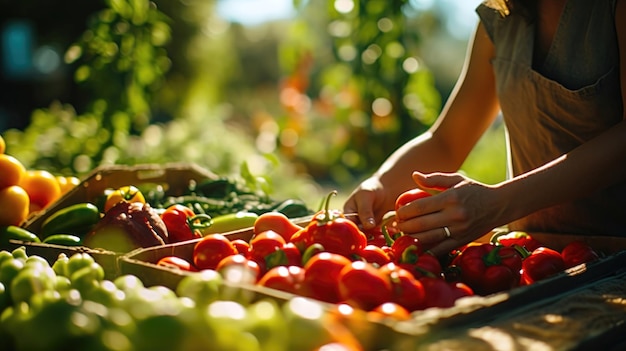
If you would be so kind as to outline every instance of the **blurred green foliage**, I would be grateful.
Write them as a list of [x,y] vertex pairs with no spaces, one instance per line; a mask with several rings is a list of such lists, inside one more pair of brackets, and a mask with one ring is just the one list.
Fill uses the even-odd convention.
[[[66,60],[89,100],[80,111],[70,103],[55,101],[45,108],[35,107],[28,127],[23,130],[9,130],[4,133],[9,151],[28,167],[46,169],[59,174],[83,175],[99,165],[144,163],[193,162],[225,176],[239,173],[243,165],[253,173],[262,176],[279,196],[303,198],[308,204],[316,204],[329,187],[343,189],[346,196],[356,182],[377,167],[384,158],[401,144],[429,127],[440,110],[443,98],[435,86],[435,77],[419,56],[420,38],[415,19],[407,19],[408,0],[372,1],[293,1],[298,15],[289,21],[249,28],[220,19],[215,12],[215,1],[195,0],[179,1],[107,0],[103,9],[89,19],[84,34],[66,51]],[[493,150],[503,150],[502,128],[496,128],[485,137],[463,167],[464,171],[482,181],[493,183],[503,179],[504,155]],[[352,8],[338,6],[351,2]]]

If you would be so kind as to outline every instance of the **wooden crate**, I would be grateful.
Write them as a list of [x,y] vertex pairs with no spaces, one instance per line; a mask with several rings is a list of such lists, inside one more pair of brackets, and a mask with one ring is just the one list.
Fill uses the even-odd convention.
[[[71,205],[84,202],[94,202],[108,189],[131,185],[153,184],[162,186],[166,195],[179,195],[184,193],[188,188],[190,182],[218,178],[214,173],[192,164],[173,163],[169,164],[143,164],[131,166],[121,165],[103,166],[95,169],[78,185],[46,209],[29,218],[22,226],[37,235],[44,220],[57,211]],[[5,246],[0,247],[0,249],[11,250],[24,245],[28,255],[38,255],[53,263],[62,252],[69,256],[75,253],[89,253],[104,268],[107,279],[119,275],[118,257],[124,254],[105,250],[82,247],[72,247],[42,243],[24,242],[17,240],[12,240]]]

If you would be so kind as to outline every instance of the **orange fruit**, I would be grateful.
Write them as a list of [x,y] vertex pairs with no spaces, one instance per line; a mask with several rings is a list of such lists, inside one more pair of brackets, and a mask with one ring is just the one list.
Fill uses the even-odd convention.
[[28,194],[34,210],[43,209],[58,199],[61,195],[61,188],[55,176],[49,172],[44,170],[27,170],[20,184]]
[[6,187],[0,190],[0,214],[0,225],[6,226],[9,225],[14,225],[19,226],[27,217],[29,213],[29,208],[30,202],[28,193],[24,189],[16,185]]
[[26,170],[23,164],[18,160],[14,157],[6,154],[0,154],[0,189],[10,186],[15,185],[19,185],[24,176]]
[[0,134],[0,154],[4,154],[6,149],[6,143],[3,137]]
[[75,187],[80,184],[80,182],[79,178],[72,176],[56,176],[57,180],[59,184],[61,191],[61,195],[64,195]]

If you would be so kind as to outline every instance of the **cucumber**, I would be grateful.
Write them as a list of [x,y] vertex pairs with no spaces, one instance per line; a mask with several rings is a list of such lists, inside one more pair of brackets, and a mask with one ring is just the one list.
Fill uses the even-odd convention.
[[42,224],[40,233],[42,238],[44,239],[51,235],[58,234],[69,234],[77,236],[81,239],[101,218],[100,212],[97,206],[91,203],[86,202],[72,205],[57,211],[44,220]]
[[16,240],[20,240],[26,242],[40,242],[39,237],[35,234],[19,226],[10,225],[0,227],[0,246],[4,246],[8,244],[10,239]]
[[82,239],[76,235],[68,234],[52,234],[44,239],[42,243],[69,246],[82,246]]

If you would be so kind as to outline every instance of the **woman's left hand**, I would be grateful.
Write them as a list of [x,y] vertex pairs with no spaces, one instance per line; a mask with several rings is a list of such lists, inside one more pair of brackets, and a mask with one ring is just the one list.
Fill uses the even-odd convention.
[[495,194],[495,188],[475,181],[457,173],[437,173],[425,174],[415,171],[412,176],[418,187],[427,191],[435,189],[447,189],[432,196],[416,200],[398,209],[396,213],[399,229],[406,234],[419,238],[436,255],[443,255],[486,234],[500,224],[499,220],[501,216],[501,206],[498,206]]

